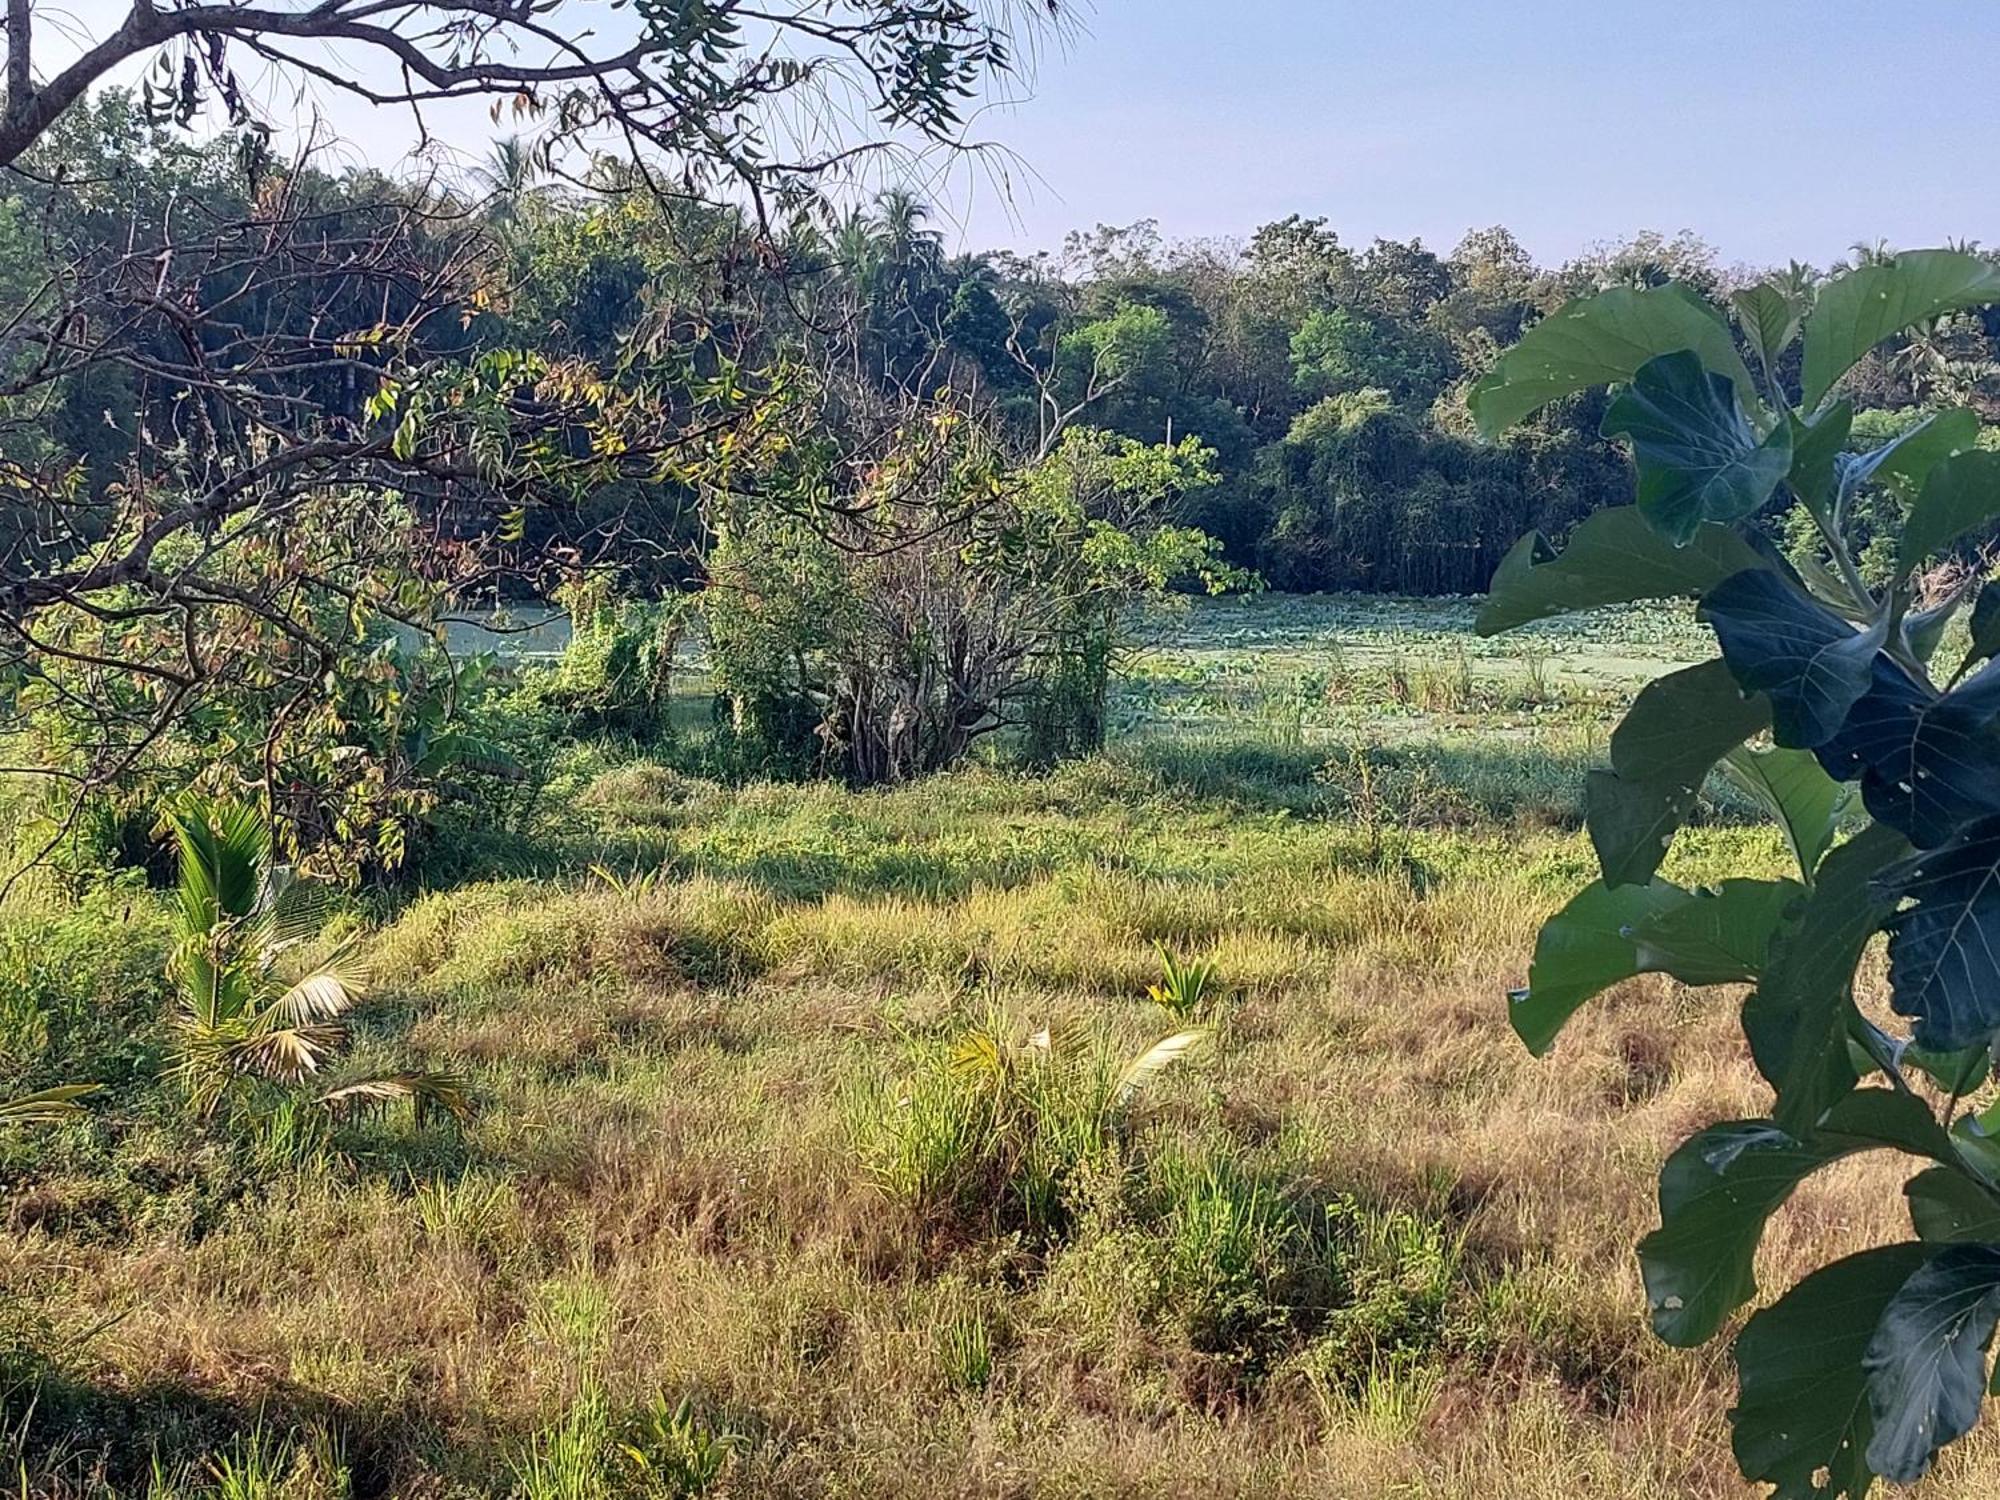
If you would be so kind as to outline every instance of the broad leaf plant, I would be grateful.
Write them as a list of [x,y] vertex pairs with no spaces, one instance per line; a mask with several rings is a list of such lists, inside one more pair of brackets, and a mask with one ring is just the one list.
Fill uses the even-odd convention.
[[[1740,1015],[1750,1054],[1774,1093],[1768,1118],[1713,1123],[1673,1151],[1659,1178],[1660,1225],[1638,1247],[1654,1328],[1671,1345],[1710,1341],[1759,1295],[1752,1270],[1766,1221],[1810,1174],[1860,1151],[1895,1151],[1914,1160],[1904,1189],[1913,1236],[1818,1268],[1744,1322],[1733,1346],[1741,1390],[1730,1419],[1739,1467],[1782,1500],[1866,1495],[1876,1478],[1912,1482],[1979,1419],[2000,1303],[2000,1107],[1989,1085],[2000,1010],[2000,587],[1922,605],[1919,583],[1929,565],[2000,518],[2000,454],[1978,450],[1976,414],[1948,409],[1874,451],[1853,452],[1842,377],[1876,345],[1921,321],[2000,301],[2000,265],[1971,253],[1916,251],[1836,277],[1808,293],[1792,278],[1738,292],[1729,317],[1680,286],[1616,290],[1572,303],[1533,329],[1469,394],[1473,414],[1488,436],[1587,387],[1615,386],[1603,431],[1629,440],[1637,471],[1636,502],[1587,517],[1559,553],[1539,533],[1521,540],[1499,567],[1479,627],[1489,635],[1550,615],[1636,600],[1694,597],[1719,646],[1718,658],[1659,678],[1639,694],[1586,787],[1586,824],[1602,873],[1544,926],[1511,1019],[1537,1054],[1588,999],[1632,975],[1661,972],[1692,986],[1749,985]],[[1797,867],[1784,878],[1727,878],[1711,889],[1683,889],[1656,873],[1706,780],[1718,767],[1770,811]],[[1887,574],[1860,566],[1849,520],[1869,490],[1887,490],[1904,510],[1900,547]],[[1857,1004],[1856,970],[1877,934],[1886,934],[1891,1023]],[[1777,512],[1796,506],[1811,520],[1815,555],[1794,561],[1766,539]],[[1963,610],[1970,646],[1945,652],[1946,626]]]

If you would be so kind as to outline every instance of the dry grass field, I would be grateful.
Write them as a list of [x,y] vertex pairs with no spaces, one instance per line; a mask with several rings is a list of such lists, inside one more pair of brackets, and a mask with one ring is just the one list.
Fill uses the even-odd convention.
[[[0,1048],[33,1077],[78,1054],[114,1060],[89,1122],[0,1138],[7,1229],[0,1236],[0,1482],[21,1496],[280,1497],[1266,1497],[1663,1500],[1744,1494],[1727,1450],[1727,1343],[1685,1354],[1652,1338],[1633,1256],[1664,1153],[1697,1125],[1765,1107],[1727,996],[1644,978],[1592,1005],[1545,1061],[1529,1057],[1504,1014],[1541,919],[1592,871],[1571,781],[1597,733],[1588,704],[1538,731],[1400,742],[1144,737],[1045,777],[984,768],[872,795],[825,786],[717,785],[644,761],[582,767],[549,799],[541,841],[491,877],[352,909],[372,976],[362,1051],[466,1074],[480,1109],[463,1130],[386,1116],[325,1131],[282,1116],[247,1140],[197,1130],[157,1078],[164,929],[156,897],[134,889],[17,911],[0,933]],[[1815,1178],[1773,1222],[1765,1283],[1905,1230],[1896,1181],[1866,1160]],[[1676,846],[1668,874],[1694,881],[1779,862],[1778,839],[1720,804]],[[1992,1494],[2000,1447],[1978,1435],[1949,1453],[1925,1495]],[[1207,988],[1178,1015],[1151,997],[1167,956],[1209,965]],[[1197,1030],[1178,1057],[1148,1050]]]

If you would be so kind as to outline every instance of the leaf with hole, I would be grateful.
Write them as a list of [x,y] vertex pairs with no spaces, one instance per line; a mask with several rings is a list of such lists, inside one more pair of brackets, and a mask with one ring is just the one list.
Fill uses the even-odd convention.
[[1867,1449],[1867,1463],[1877,1473],[1895,1483],[1914,1483],[1927,1472],[1938,1449],[1972,1429],[1987,1390],[1986,1358],[2000,1314],[2000,1245],[1950,1244],[1913,1272],[1883,1310],[1863,1359],[1874,1431]]
[[1817,752],[1828,773],[1842,780],[1860,779],[1864,804],[1873,816],[1904,833],[1918,849],[1947,843],[1965,823],[2000,813],[2000,740],[1992,726],[2000,710],[2000,666],[1988,666],[1949,693],[1941,694],[1920,683],[1885,655],[1873,662],[1871,689],[1854,705],[1841,729]]
[[1724,1123],[1701,1131],[1676,1150],[1661,1170],[1659,1189],[1661,1225],[1640,1243],[1639,1255],[1656,1333],[1669,1344],[1691,1348],[1711,1338],[1728,1316],[1755,1296],[1754,1260],[1767,1221],[1804,1179],[1826,1165],[1860,1151],[1894,1146],[1935,1124],[1926,1108],[1911,1095],[1871,1089],[1851,1096],[1829,1114],[1825,1127],[1802,1140],[1767,1120]]
[[1772,1485],[1771,1500],[1861,1500],[1875,1477],[1866,1457],[1875,1429],[1862,1362],[1886,1307],[1932,1251],[1912,1242],[1868,1250],[1822,1267],[1750,1319],[1734,1346],[1740,1393],[1731,1414],[1733,1448],[1741,1471],[1750,1480]]

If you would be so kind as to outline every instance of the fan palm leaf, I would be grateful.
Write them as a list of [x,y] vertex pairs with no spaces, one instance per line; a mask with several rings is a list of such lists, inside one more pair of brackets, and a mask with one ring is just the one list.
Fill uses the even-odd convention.
[[54,1087],[0,1102],[0,1125],[33,1124],[48,1123],[75,1117],[85,1112],[77,1100],[99,1088],[95,1083]]

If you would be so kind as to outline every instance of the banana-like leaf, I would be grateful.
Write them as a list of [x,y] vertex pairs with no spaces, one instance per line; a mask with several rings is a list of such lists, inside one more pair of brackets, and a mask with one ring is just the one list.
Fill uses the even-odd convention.
[[1130,1060],[1120,1074],[1113,1091],[1112,1102],[1114,1107],[1122,1107],[1167,1069],[1195,1053],[1211,1036],[1210,1028],[1199,1026],[1170,1035]]
[[0,1125],[49,1123],[78,1116],[84,1112],[77,1100],[95,1091],[100,1085],[94,1084],[59,1086],[0,1102]]

